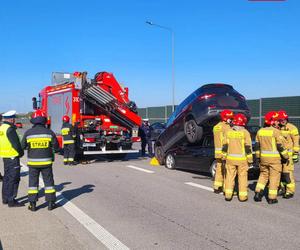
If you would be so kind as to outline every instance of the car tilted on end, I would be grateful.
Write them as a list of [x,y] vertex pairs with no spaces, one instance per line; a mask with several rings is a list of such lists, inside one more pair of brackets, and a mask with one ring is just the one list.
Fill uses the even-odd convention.
[[[202,165],[203,161],[202,153],[198,153],[200,144],[204,155],[207,155],[205,143],[209,143],[209,148],[213,147],[212,134],[212,129],[215,124],[219,122],[219,113],[225,109],[230,109],[235,113],[243,113],[250,119],[250,112],[244,96],[235,90],[231,85],[225,84],[208,84],[199,88],[187,97],[176,109],[170,117],[166,125],[166,129],[159,135],[155,144],[155,156],[161,165],[165,164],[168,155],[174,156],[179,154],[186,155],[198,155],[197,162],[195,164],[204,171],[212,170],[213,153],[208,154],[211,156],[205,162],[206,167]],[[194,163],[191,163],[190,166],[191,168]],[[208,141],[204,138],[209,138]]]

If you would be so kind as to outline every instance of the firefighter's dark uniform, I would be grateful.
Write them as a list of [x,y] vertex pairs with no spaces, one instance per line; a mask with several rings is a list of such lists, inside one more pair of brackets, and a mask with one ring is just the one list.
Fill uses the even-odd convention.
[[76,146],[75,142],[76,136],[76,132],[74,128],[70,123],[66,122],[64,122],[62,126],[61,133],[63,137],[64,158],[64,160],[65,165],[68,164],[74,164],[74,160],[76,153]]
[[54,160],[54,152],[59,152],[59,145],[56,136],[53,131],[45,127],[45,125],[41,122],[39,122],[39,116],[38,118],[32,119],[33,127],[25,132],[22,141],[22,146],[24,149],[28,148],[28,160],[27,164],[29,168],[29,181],[28,198],[29,202],[36,202],[38,199],[39,175],[42,174],[43,179],[45,186],[45,197],[47,202],[55,202],[56,198],[56,191],[54,185],[53,173],[52,168],[52,164]]
[[289,157],[287,149],[284,147],[285,141],[280,131],[280,130],[271,126],[269,127],[261,128],[258,132],[256,138],[255,152],[258,159],[260,159],[260,174],[255,190],[256,194],[255,199],[257,201],[261,201],[264,189],[269,181],[269,191],[268,196],[269,200],[273,201],[277,201],[277,195],[278,189],[280,182],[280,176],[282,171],[281,158],[288,159]]
[[142,156],[145,156],[146,149],[146,145],[148,148],[148,153],[150,157],[153,155],[152,145],[151,136],[151,128],[148,123],[146,125],[144,122],[140,128],[139,135],[141,138],[141,144]]
[[18,203],[15,200],[18,190],[20,179],[20,162],[19,157],[22,157],[24,154],[23,150],[21,146],[19,138],[16,132],[16,127],[12,124],[8,122],[4,121],[0,128],[0,155],[3,159],[4,165],[4,171],[2,191],[2,202],[11,206],[15,206],[13,205]]

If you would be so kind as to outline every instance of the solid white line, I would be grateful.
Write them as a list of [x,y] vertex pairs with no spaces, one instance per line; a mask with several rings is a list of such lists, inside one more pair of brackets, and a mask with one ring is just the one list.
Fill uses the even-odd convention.
[[213,188],[201,185],[196,183],[190,182],[185,182],[185,184],[195,187],[203,189],[209,191],[213,192],[214,191]]
[[[58,199],[57,203],[59,204],[71,215],[81,224],[93,235],[104,245],[109,249],[122,250],[129,250],[129,248],[120,241],[106,230],[105,228],[100,225],[94,220],[86,214],[80,209],[70,201],[63,196],[61,192],[56,192],[57,194]],[[22,163],[21,162],[21,166],[27,171],[30,169]],[[43,183],[42,178],[40,178],[40,183]],[[42,187],[45,185],[41,185]]]
[[127,165],[126,167],[140,171],[147,173],[151,173],[152,174],[156,172],[149,170],[148,170],[141,168],[131,165]]

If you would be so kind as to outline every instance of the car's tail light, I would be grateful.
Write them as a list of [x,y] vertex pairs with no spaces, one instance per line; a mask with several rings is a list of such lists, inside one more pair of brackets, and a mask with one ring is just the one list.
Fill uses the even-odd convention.
[[95,138],[85,138],[85,142],[95,142]]
[[198,97],[199,100],[206,100],[211,98],[217,95],[215,94],[205,94],[203,95]]

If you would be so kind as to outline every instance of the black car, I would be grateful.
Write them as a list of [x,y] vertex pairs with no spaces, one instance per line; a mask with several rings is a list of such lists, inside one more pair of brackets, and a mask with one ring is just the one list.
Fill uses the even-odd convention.
[[170,117],[166,125],[166,129],[159,136],[155,144],[155,155],[160,164],[163,164],[165,159],[166,153],[175,145],[185,142],[193,144],[199,142],[206,131],[210,131],[214,125],[218,122],[220,112],[225,109],[230,109],[237,113],[244,113],[249,119],[250,115],[250,112],[244,96],[237,92],[231,85],[225,84],[208,84],[201,87],[188,96],[176,109]]
[[[183,143],[185,144],[179,144],[175,146],[166,153],[165,164],[166,168],[171,169],[180,169],[200,172],[205,173],[209,173],[213,178],[216,170],[216,162],[214,156],[214,145],[213,136],[212,132],[207,134],[204,134],[202,138],[199,143],[193,144]],[[256,175],[259,173],[259,167],[254,164],[249,167],[249,174]],[[254,156],[255,159],[255,153]]]
[[164,131],[166,126],[165,125],[164,123],[156,122],[150,125],[151,136],[151,140],[153,141],[156,141],[160,134]]

